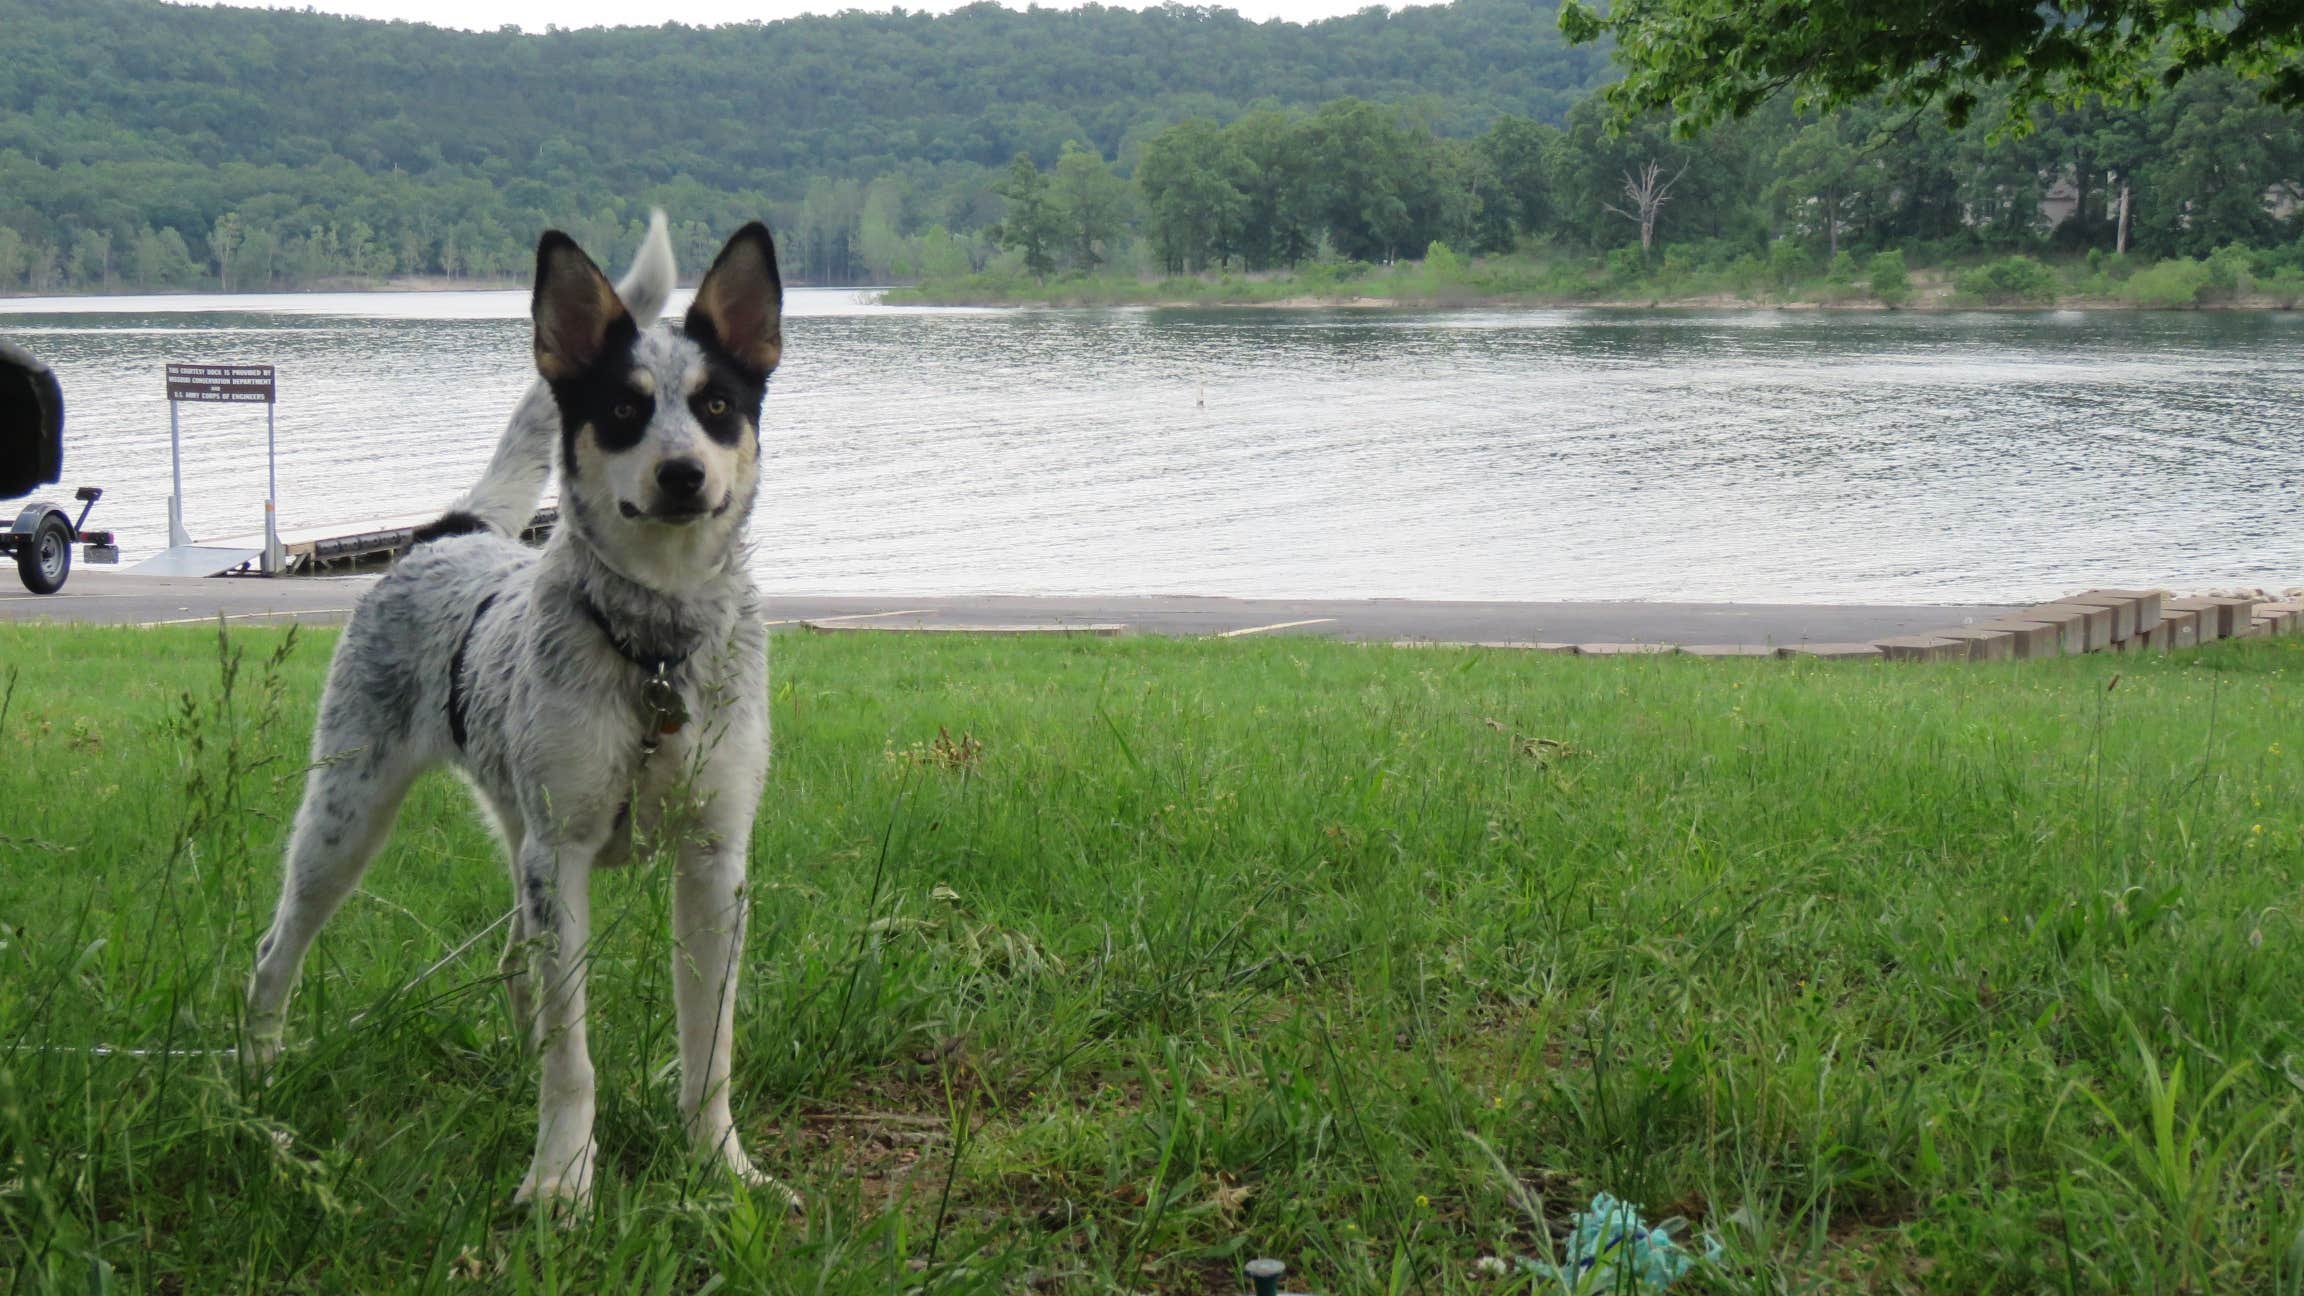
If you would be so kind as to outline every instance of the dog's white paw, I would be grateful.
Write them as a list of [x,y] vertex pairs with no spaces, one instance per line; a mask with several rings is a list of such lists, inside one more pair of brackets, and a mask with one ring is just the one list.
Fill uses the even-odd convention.
[[804,1210],[805,1203],[801,1195],[777,1177],[760,1170],[740,1155],[726,1167],[731,1176],[745,1188],[763,1193],[780,1202],[790,1211],[798,1213]]
[[589,1142],[574,1154],[547,1154],[540,1151],[515,1194],[515,1203],[572,1214],[588,1207],[591,1203],[594,1177],[595,1147]]
[[698,1155],[708,1163],[715,1163],[736,1183],[746,1189],[765,1193],[780,1201],[793,1211],[798,1212],[805,1208],[802,1196],[778,1178],[758,1169],[751,1161],[731,1129],[719,1137],[698,1140]]

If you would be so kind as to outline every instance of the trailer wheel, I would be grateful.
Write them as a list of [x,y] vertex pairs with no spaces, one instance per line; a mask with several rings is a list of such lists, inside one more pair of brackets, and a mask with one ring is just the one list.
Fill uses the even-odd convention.
[[63,588],[71,566],[71,527],[63,518],[52,514],[44,517],[27,545],[19,550],[17,556],[20,578],[27,589],[37,594],[52,594]]

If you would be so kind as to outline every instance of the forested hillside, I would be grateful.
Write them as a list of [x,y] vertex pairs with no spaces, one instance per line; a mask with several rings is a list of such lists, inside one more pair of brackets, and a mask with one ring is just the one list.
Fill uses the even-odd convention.
[[237,211],[240,237],[266,243],[267,281],[390,271],[489,275],[522,268],[535,228],[554,221],[598,236],[652,199],[693,225],[696,240],[768,205],[795,210],[814,181],[902,175],[920,223],[972,230],[998,214],[984,185],[1018,151],[1052,163],[1068,139],[1116,156],[1139,134],[1198,113],[1228,118],[1256,101],[1308,106],[1342,96],[1418,101],[1436,130],[1469,133],[1508,111],[1555,121],[1608,71],[1604,52],[1565,47],[1548,0],[1477,0],[1303,24],[1247,22],[1227,9],[1014,10],[983,3],[946,15],[859,12],[715,29],[678,27],[475,33],[308,13],[169,5],[152,0],[0,0],[0,223],[57,254],[54,268],[0,263],[0,285],[82,285],[91,274],[150,283],[217,271],[210,240],[218,219]]
[[557,224],[611,256],[629,244],[650,204],[670,210],[684,264],[701,266],[730,227],[765,212],[796,282],[847,282],[1336,266],[1422,257],[1435,241],[1459,253],[1550,247],[1623,272],[1745,265],[1786,281],[1847,254],[1893,249],[1930,263],[2045,250],[2200,257],[2231,244],[2283,249],[2264,266],[2297,265],[2304,129],[2231,72],[2199,73],[2146,105],[2087,103],[2036,114],[2028,135],[1996,134],[1991,110],[1956,130],[1939,116],[1860,105],[1821,119],[1783,103],[1685,142],[1652,121],[1610,131],[1596,90],[1610,74],[1602,52],[1563,45],[1552,0],[1473,0],[1296,25],[1203,8],[851,13],[732,27],[469,33],[308,13],[177,6],[150,0],[0,0],[0,291],[281,288],[412,275],[488,280],[524,276],[536,231]]

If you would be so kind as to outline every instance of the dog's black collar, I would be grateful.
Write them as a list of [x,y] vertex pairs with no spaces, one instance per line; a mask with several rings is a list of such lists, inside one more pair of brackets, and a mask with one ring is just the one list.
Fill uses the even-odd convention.
[[590,598],[579,594],[579,601],[583,609],[617,653],[652,676],[662,676],[684,663],[691,654],[690,650],[673,655],[657,655],[640,652],[616,632],[605,615]]

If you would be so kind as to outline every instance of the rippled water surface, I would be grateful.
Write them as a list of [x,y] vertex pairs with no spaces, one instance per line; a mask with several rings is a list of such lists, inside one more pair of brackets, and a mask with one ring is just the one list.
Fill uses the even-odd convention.
[[[771,388],[755,568],[773,593],[1161,593],[1507,599],[1616,598],[1923,602],[2026,599],[2084,584],[2284,585],[2304,580],[2304,321],[2277,314],[1904,314],[1331,310],[938,311],[885,308],[852,291],[794,292],[783,367]],[[525,293],[0,301],[0,330],[54,363],[68,392],[67,483],[105,486],[100,513],[132,560],[164,543],[168,419],[160,373],[168,360],[271,362],[279,367],[280,512],[284,528],[436,509],[476,476],[529,372]],[[265,460],[261,408],[188,408],[184,417],[189,528],[197,539],[260,530]]]

